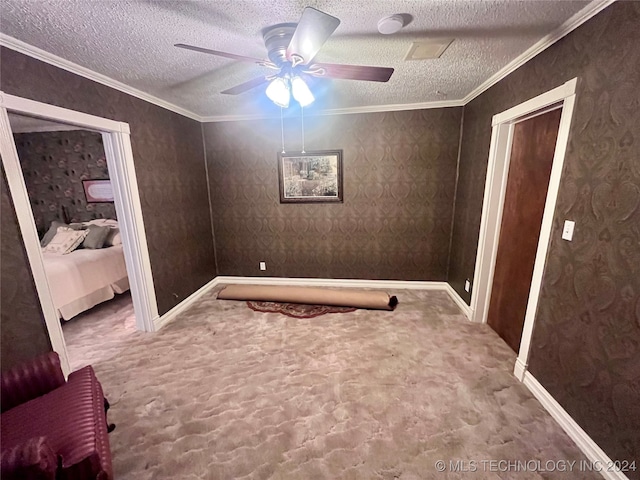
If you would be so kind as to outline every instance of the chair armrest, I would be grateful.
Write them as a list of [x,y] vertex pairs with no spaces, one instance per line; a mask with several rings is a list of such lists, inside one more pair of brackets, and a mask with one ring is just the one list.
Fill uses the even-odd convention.
[[50,352],[14,367],[0,375],[1,411],[6,411],[18,405],[43,395],[63,385],[65,381],[62,371],[58,354],[54,352]]

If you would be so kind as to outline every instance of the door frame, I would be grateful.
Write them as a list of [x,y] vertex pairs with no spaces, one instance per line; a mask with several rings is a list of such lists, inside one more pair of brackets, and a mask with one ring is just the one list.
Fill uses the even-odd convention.
[[0,151],[9,189],[42,309],[46,326],[53,350],[59,354],[65,375],[70,372],[69,360],[60,322],[52,298],[45,271],[40,243],[8,116],[8,111],[60,122],[100,132],[102,136],[106,159],[114,194],[114,202],[123,243],[123,248],[135,314],[137,330],[155,332],[154,320],[159,317],[146,237],[130,139],[130,128],[127,124],[27,99],[0,92]]
[[493,116],[491,140],[478,245],[473,284],[476,286],[471,297],[472,321],[486,324],[493,281],[507,182],[514,128],[515,124],[527,118],[550,111],[556,103],[562,111],[541,227],[519,352],[514,369],[515,376],[521,381],[527,368],[531,339],[533,331],[548,248],[550,243],[553,220],[574,109],[578,78],[573,78],[558,87]]

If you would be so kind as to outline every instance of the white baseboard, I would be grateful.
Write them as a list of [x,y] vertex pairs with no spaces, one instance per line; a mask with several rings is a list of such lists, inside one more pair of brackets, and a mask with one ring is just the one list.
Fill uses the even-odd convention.
[[445,290],[448,285],[446,282],[420,281],[371,280],[351,279],[331,279],[307,278],[265,277],[219,276],[215,278],[219,284],[242,284],[265,285],[282,285],[320,287],[366,288],[373,288],[380,289],[384,288],[393,289],[437,290]]
[[198,299],[219,284],[281,285],[319,287],[365,288],[382,289],[434,290],[446,291],[470,320],[472,311],[468,305],[460,298],[447,282],[429,281],[366,280],[358,279],[331,279],[309,278],[263,277],[217,276],[212,280],[163,315],[154,319],[155,332],[163,327],[192,305]]
[[527,370],[527,365],[521,361],[522,360],[518,357],[515,364],[514,369],[514,375],[519,381],[523,382],[524,380],[525,374]]
[[271,285],[283,285],[325,287],[360,288],[386,289],[431,290],[438,290],[447,292],[466,317],[471,321],[473,312],[470,306],[465,303],[457,293],[447,282],[433,281],[407,281],[385,280],[341,279],[297,278],[269,277],[248,277],[220,276],[216,278],[219,283],[238,284]]
[[445,283],[446,287],[445,288],[447,292],[452,299],[458,306],[463,312],[467,318],[467,319],[471,321],[473,317],[473,311],[469,305],[465,302],[453,288],[449,283]]
[[594,466],[594,471],[599,471],[604,478],[611,480],[628,480],[628,478],[624,473],[617,471],[607,471],[609,466],[614,465],[614,463],[607,455],[575,421],[537,380],[532,376],[530,372],[525,371],[523,382],[551,415],[571,438]]
[[215,277],[215,278],[193,293],[177,305],[163,315],[154,319],[154,326],[156,332],[173,320],[192,305],[193,303],[220,283],[217,279],[221,277]]

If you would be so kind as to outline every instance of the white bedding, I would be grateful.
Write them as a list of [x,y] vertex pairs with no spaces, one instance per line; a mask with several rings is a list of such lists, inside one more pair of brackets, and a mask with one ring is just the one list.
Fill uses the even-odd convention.
[[129,285],[122,245],[99,249],[79,249],[65,255],[43,253],[44,263],[54,304],[60,317],[68,320],[79,313],[114,297],[116,293],[122,293],[129,289]]

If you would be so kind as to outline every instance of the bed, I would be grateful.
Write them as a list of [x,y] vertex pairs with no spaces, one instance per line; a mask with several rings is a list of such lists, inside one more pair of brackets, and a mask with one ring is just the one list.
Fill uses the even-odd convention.
[[54,305],[60,318],[68,320],[82,312],[114,297],[116,293],[120,294],[129,290],[129,282],[125,264],[123,248],[121,244],[95,249],[80,248],[63,255],[52,253],[47,253],[43,248],[43,260]]

